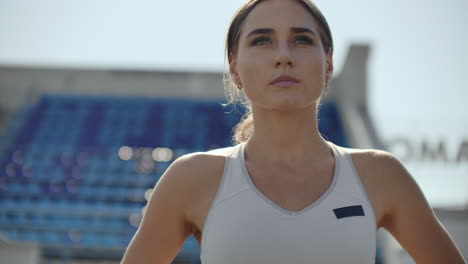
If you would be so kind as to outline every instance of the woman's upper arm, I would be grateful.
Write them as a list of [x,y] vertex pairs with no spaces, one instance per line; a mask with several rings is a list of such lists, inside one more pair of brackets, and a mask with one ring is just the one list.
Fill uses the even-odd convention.
[[386,204],[385,209],[386,213],[383,227],[391,233],[395,238],[410,255],[416,263],[465,263],[459,250],[448,233],[437,218],[419,186],[413,178],[395,157],[390,154],[386,154],[378,158],[384,173],[382,180],[386,183],[382,186],[386,186],[385,195]]
[[192,232],[191,224],[186,221],[185,213],[185,209],[190,199],[190,176],[194,173],[190,156],[184,156],[173,162],[157,183],[148,202],[146,210],[141,223],[126,251],[122,261],[123,264],[136,263],[171,263],[177,254],[186,239]]

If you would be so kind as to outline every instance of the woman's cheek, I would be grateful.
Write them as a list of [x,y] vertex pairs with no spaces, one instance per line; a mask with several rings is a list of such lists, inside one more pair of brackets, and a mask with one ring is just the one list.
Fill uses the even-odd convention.
[[255,68],[252,68],[251,71],[247,71],[243,74],[245,75],[244,80],[244,91],[250,99],[253,99],[259,96],[261,92],[262,88],[260,84],[260,79]]
[[243,84],[243,86],[253,87],[257,87],[262,81],[264,79],[264,75],[266,71],[266,69],[260,65],[255,63],[251,60],[247,63],[240,63],[239,66],[239,71],[241,80]]

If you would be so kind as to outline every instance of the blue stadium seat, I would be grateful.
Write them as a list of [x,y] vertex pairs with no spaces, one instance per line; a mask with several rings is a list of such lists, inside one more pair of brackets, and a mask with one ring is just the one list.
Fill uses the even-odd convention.
[[[35,105],[27,106],[12,119],[0,139],[0,231],[13,240],[37,241],[46,246],[77,246],[87,248],[125,249],[135,232],[142,214],[142,209],[146,204],[145,191],[153,187],[172,161],[185,154],[196,151],[204,151],[214,147],[223,147],[231,145],[231,131],[243,113],[223,108],[219,101],[172,98],[156,98],[62,95],[46,94]],[[331,141],[346,146],[346,139],[337,107],[333,102],[325,102],[319,110],[319,130]],[[167,162],[154,161],[152,150],[162,147],[171,149],[173,156]],[[200,249],[195,239],[191,236],[181,249],[184,254],[198,255]],[[132,153],[126,158],[119,152],[124,145],[130,147]]]
[[43,232],[41,236],[40,237],[40,241],[42,244],[49,245],[57,245],[61,243],[59,235],[57,233],[48,231],[49,232]]

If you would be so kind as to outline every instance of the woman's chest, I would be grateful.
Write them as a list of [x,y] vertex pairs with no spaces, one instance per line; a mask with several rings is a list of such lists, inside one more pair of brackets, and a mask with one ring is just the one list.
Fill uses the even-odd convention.
[[[290,214],[259,198],[257,194],[251,190],[247,190],[240,195],[224,201],[212,208],[203,233],[202,248],[202,260],[206,263],[227,263],[223,259],[233,261],[228,263],[310,263],[311,259],[324,263],[368,263],[374,257],[375,249],[375,226],[370,207],[358,199],[339,199],[342,194],[331,195],[314,206],[296,214]],[[331,255],[333,252],[340,252],[340,255]]]

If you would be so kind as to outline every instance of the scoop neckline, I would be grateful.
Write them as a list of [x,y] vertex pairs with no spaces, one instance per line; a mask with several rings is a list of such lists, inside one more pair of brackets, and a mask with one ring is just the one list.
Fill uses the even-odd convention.
[[300,215],[306,212],[320,204],[333,190],[337,183],[339,174],[338,172],[340,163],[339,154],[337,150],[335,145],[331,142],[327,141],[327,144],[331,147],[334,158],[334,169],[332,181],[325,192],[317,199],[310,204],[303,208],[298,211],[294,211],[288,210],[278,205],[265,195],[257,187],[253,182],[249,172],[248,171],[246,166],[245,155],[245,146],[246,142],[241,143],[239,147],[241,164],[243,175],[251,187],[260,197],[274,208],[282,213],[287,215],[291,215],[295,216]]

